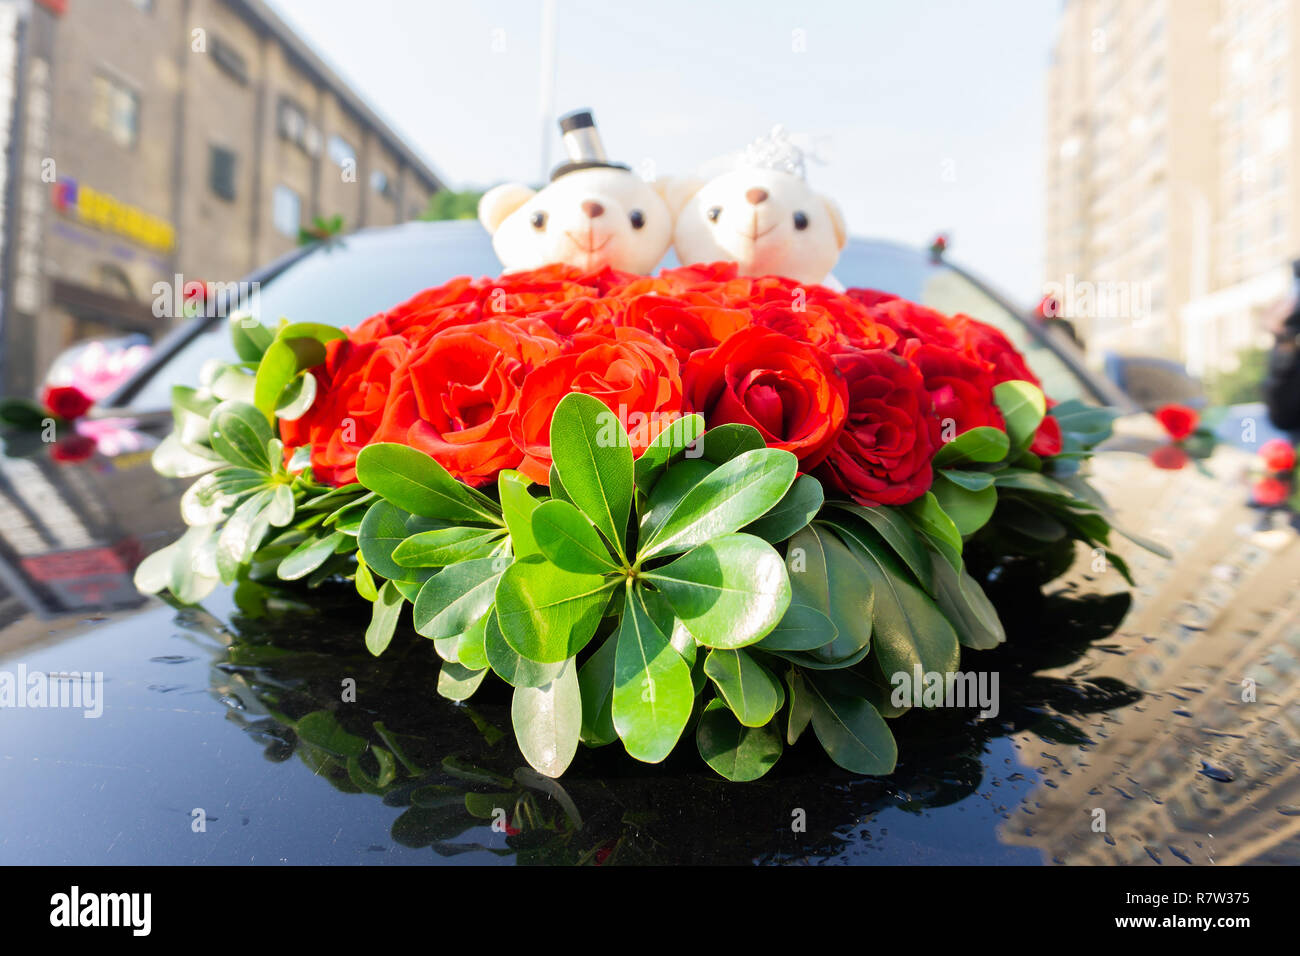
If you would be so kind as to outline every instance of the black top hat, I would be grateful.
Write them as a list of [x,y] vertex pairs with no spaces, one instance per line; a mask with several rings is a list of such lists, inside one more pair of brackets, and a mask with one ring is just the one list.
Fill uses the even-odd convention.
[[552,182],[567,173],[590,168],[610,168],[628,170],[629,166],[608,161],[590,109],[583,109],[568,113],[558,119],[561,133],[569,160],[556,168],[551,175]]

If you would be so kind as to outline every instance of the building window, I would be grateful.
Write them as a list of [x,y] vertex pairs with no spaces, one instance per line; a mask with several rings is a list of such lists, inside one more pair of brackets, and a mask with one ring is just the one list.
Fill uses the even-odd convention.
[[370,180],[371,188],[377,193],[387,198],[391,198],[392,190],[391,182],[387,174],[380,170],[373,170],[370,176]]
[[128,0],[131,4],[141,11],[147,13],[152,13],[154,9],[154,4],[153,0]]
[[233,46],[216,37],[211,37],[211,54],[215,62],[227,73],[242,84],[246,84],[248,80],[248,70],[247,63],[243,55]]
[[296,103],[287,98],[282,98],[279,103],[278,120],[278,129],[281,136],[296,144],[302,144],[307,126],[307,121],[305,113]]
[[92,119],[94,126],[109,134],[112,139],[123,147],[134,147],[138,137],[139,107],[139,95],[117,80],[102,74],[94,76],[92,94]]
[[331,161],[340,167],[345,168],[350,164],[355,168],[356,158],[355,151],[349,142],[340,136],[336,134],[330,137],[328,143],[328,155]]
[[275,229],[284,235],[296,238],[301,224],[301,200],[297,193],[289,187],[279,184],[275,189],[273,195],[273,222]]
[[220,146],[210,145],[209,178],[210,187],[215,195],[228,201],[233,201],[236,195],[235,180],[236,155],[233,151]]

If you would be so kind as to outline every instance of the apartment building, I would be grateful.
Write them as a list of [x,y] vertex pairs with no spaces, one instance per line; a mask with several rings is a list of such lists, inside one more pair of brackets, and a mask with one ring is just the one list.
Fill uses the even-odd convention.
[[1300,100],[1300,72],[1291,63],[1293,51],[1300,51],[1300,4],[1295,0],[1065,0],[1048,80],[1046,285],[1082,333],[1094,362],[1107,351],[1164,355],[1185,362],[1194,374],[1232,369],[1242,349],[1267,343],[1266,316],[1289,289],[1289,261],[1300,253],[1300,158],[1291,147],[1293,115]]
[[322,217],[342,216],[345,229],[392,224],[418,217],[442,183],[435,171],[260,0],[2,0],[9,17],[0,16],[0,122],[7,161],[0,169],[2,283],[0,393],[29,394],[58,352],[84,337],[142,333],[153,339],[180,319],[180,308],[156,309],[156,284],[231,282],[296,247],[299,229]]

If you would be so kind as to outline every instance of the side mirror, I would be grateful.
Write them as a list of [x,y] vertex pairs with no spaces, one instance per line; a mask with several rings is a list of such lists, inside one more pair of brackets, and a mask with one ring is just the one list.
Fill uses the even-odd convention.
[[1105,357],[1104,366],[1107,378],[1128,395],[1134,402],[1147,411],[1152,411],[1166,404],[1175,403],[1196,407],[1203,406],[1207,400],[1203,384],[1189,374],[1181,364],[1170,360],[1151,356],[1124,356],[1111,353]]

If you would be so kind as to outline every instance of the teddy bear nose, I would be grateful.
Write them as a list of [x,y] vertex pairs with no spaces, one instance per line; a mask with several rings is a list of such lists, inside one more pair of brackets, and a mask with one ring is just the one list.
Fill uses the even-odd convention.
[[763,202],[769,197],[769,193],[764,189],[755,187],[750,189],[745,193],[745,197],[748,202],[753,205],[757,205]]
[[604,211],[604,207],[598,202],[590,200],[581,203],[581,210],[590,218],[596,218],[602,215]]

